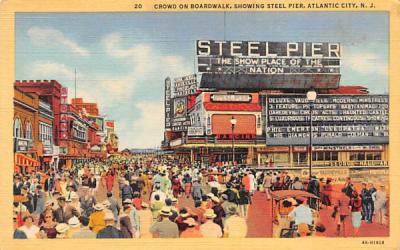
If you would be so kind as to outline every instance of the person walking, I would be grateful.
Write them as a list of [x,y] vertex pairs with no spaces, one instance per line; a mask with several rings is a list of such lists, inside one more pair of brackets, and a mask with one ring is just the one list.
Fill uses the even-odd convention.
[[239,200],[238,198],[239,206],[239,213],[240,217],[245,218],[247,218],[248,210],[248,208],[251,203],[251,199],[250,192],[246,190],[244,185],[242,184],[239,190]]
[[133,237],[135,234],[134,229],[133,229],[129,215],[132,208],[129,204],[125,204],[123,208],[123,211],[119,217],[119,223],[121,232],[123,237],[121,238],[133,238]]
[[160,211],[158,220],[151,225],[150,230],[149,230],[151,234],[152,232],[153,238],[178,238],[179,236],[179,232],[177,224],[171,221],[170,222],[169,216],[172,216],[171,209],[172,208],[164,206]]
[[206,217],[206,222],[200,226],[200,231],[203,236],[203,237],[210,238],[220,238],[223,236],[221,227],[213,221],[216,217],[216,215],[212,209],[207,209],[204,214],[205,219]]
[[114,224],[114,216],[111,212],[107,213],[104,216],[105,227],[98,231],[96,238],[123,238],[122,232],[115,227]]
[[235,238],[242,238],[246,237],[247,233],[247,225],[246,220],[242,217],[239,216],[236,206],[231,206],[228,208],[228,212],[230,215],[228,219],[226,219],[223,232],[224,232],[224,237]]
[[386,219],[385,219],[387,208],[387,194],[385,189],[385,185],[381,184],[379,189],[376,191],[375,196],[375,201],[374,206],[376,221],[377,223],[382,225],[386,225]]
[[79,230],[72,234],[71,238],[80,239],[87,239],[96,238],[96,233],[89,229],[88,224],[89,226],[89,218],[82,216],[79,218],[80,224],[80,230]]
[[94,212],[90,215],[89,220],[89,227],[93,232],[97,233],[106,226],[105,223],[104,217],[105,217],[104,209],[103,205],[98,203],[94,207]]
[[263,185],[267,200],[270,200],[271,198],[271,196],[270,191],[271,193],[272,179],[271,174],[269,171],[264,177],[262,185]]
[[353,197],[351,198],[349,206],[351,207],[352,223],[354,234],[355,238],[359,236],[359,229],[361,225],[361,221],[362,215],[361,216],[362,205],[362,201],[360,196],[355,190],[353,193]]
[[187,225],[185,230],[180,234],[180,238],[199,238],[203,237],[203,236],[198,228],[197,229],[198,224],[193,217],[189,217],[182,222],[185,223]]

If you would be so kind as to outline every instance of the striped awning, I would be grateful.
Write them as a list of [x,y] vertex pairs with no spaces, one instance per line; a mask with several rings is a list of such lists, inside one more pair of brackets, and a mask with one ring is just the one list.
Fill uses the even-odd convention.
[[33,167],[31,166],[37,167],[35,166],[40,166],[40,162],[26,155],[19,153],[17,153],[15,154],[14,163],[17,167],[18,166]]

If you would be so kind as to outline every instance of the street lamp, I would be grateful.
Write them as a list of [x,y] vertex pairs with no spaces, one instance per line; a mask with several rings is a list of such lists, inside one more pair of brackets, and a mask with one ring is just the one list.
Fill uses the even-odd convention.
[[309,105],[309,178],[311,181],[312,172],[311,174],[312,168],[312,113],[314,107],[314,103],[317,97],[317,94],[315,90],[311,89],[306,94]]
[[232,118],[230,120],[232,132],[232,165],[234,165],[235,159],[235,155],[234,140],[234,129],[236,125],[237,121],[234,117],[233,115]]

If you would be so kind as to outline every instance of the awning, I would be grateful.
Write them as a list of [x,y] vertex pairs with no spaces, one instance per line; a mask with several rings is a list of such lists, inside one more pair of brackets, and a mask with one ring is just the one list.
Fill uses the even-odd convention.
[[40,162],[26,155],[20,153],[16,153],[15,156],[14,160],[14,164],[17,166],[23,166],[27,167],[28,165],[29,167],[36,166],[40,166]]

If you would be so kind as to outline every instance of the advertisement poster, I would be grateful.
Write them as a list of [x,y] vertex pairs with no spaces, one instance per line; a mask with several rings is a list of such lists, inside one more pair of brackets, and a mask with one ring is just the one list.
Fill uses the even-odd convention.
[[183,0],[179,1],[35,0],[0,0],[0,121],[1,125],[0,140],[1,177],[0,188],[0,249],[205,249],[400,249],[400,200],[398,195],[400,171],[396,165],[400,160],[396,149],[400,148],[399,131],[400,3],[393,0],[308,1]]

